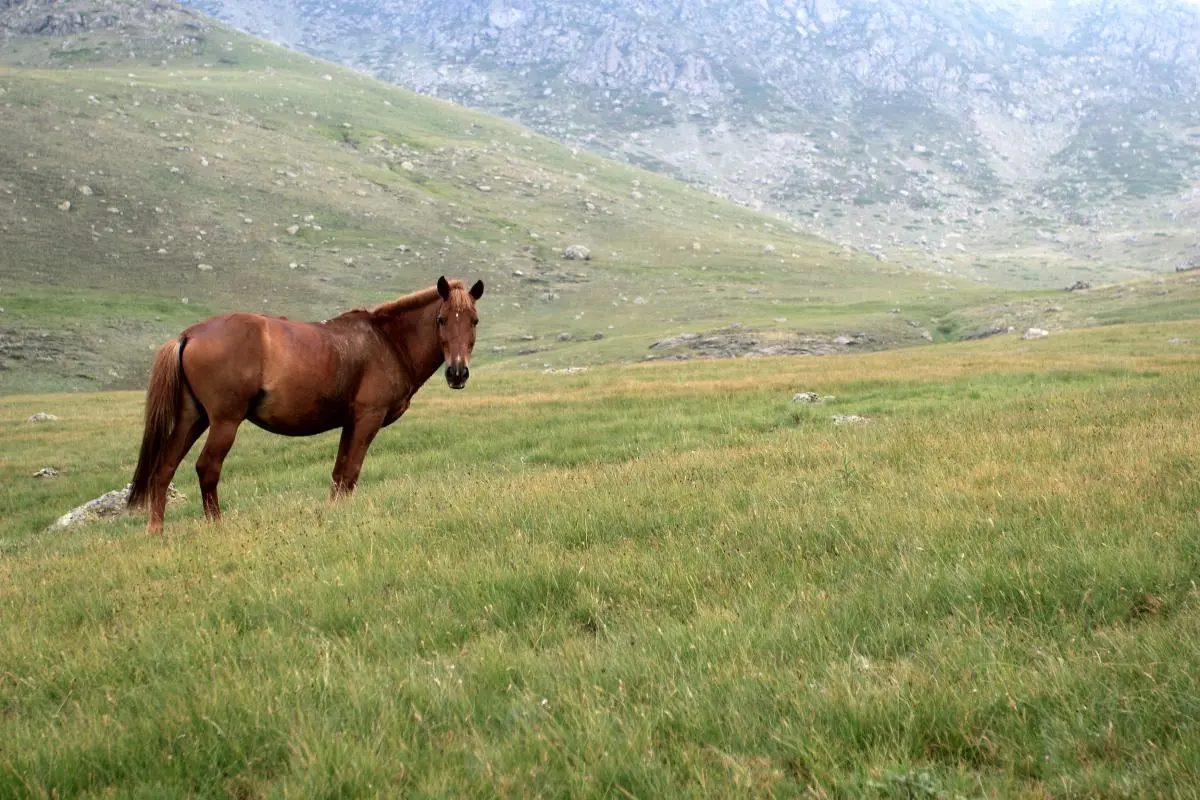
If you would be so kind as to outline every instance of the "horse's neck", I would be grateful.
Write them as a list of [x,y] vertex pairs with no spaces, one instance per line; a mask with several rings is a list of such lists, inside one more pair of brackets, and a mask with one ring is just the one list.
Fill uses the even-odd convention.
[[415,385],[412,387],[414,391],[426,382],[442,364],[443,358],[435,323],[437,302],[421,307],[380,316],[380,326],[396,348]]

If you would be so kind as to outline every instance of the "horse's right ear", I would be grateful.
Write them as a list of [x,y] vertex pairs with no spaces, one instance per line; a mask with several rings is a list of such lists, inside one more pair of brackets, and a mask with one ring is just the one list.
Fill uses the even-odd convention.
[[439,294],[443,301],[449,301],[450,287],[445,277],[441,275],[437,282],[437,289]]

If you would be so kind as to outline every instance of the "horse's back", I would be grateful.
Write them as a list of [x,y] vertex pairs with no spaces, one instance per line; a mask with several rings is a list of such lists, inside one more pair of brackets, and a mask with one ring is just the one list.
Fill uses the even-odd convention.
[[[224,352],[235,357],[238,362],[251,362],[259,359],[286,360],[295,353],[290,351],[320,348],[323,341],[329,338],[319,323],[298,322],[284,317],[267,316],[248,312],[236,312],[209,318],[188,328],[182,335],[190,349],[199,347]],[[301,352],[300,357],[312,354]]]

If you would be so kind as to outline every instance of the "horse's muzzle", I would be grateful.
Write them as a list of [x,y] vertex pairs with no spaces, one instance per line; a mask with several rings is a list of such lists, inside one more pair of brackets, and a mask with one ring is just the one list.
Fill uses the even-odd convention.
[[465,365],[451,365],[446,368],[445,375],[447,382],[452,389],[460,389],[464,388],[469,377],[469,368]]

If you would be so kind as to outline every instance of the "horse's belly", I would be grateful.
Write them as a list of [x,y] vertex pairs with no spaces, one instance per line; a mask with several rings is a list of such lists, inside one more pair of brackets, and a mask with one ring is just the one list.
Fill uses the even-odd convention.
[[347,419],[344,402],[325,399],[304,403],[289,403],[272,393],[263,393],[246,418],[254,424],[272,433],[290,436],[307,436],[314,435],[345,426]]
[[288,436],[311,436],[342,427],[341,423],[330,423],[326,421],[300,422],[293,420],[281,421],[261,418],[252,414],[246,418],[257,426],[272,433]]

